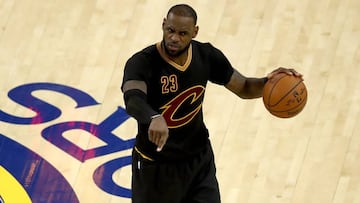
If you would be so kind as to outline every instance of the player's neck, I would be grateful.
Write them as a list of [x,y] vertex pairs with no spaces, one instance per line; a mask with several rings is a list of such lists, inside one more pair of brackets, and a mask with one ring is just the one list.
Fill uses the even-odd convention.
[[160,42],[156,44],[156,47],[159,53],[164,60],[175,68],[181,71],[185,71],[189,66],[191,62],[192,56],[192,47],[190,43],[189,47],[186,50],[184,55],[180,57],[172,58],[166,52],[161,42]]
[[182,66],[187,62],[188,56],[188,48],[182,53],[180,55],[176,56],[172,56],[167,53],[164,46],[163,41],[161,44],[161,51],[163,54],[165,56],[170,60],[179,65]]

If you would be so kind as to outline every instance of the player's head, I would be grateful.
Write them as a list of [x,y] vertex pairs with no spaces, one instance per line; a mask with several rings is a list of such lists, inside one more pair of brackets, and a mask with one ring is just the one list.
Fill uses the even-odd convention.
[[189,46],[192,39],[196,37],[199,27],[196,25],[197,21],[197,15],[194,9],[188,5],[184,4],[179,4],[170,8],[167,14],[166,18],[164,18],[162,26],[163,32],[163,41],[165,50],[167,54],[173,57],[179,56],[185,52]]
[[172,6],[169,10],[167,14],[168,17],[171,13],[179,16],[188,17],[192,18],[194,22],[194,25],[196,25],[197,21],[197,15],[195,10],[190,6],[186,4],[179,4]]

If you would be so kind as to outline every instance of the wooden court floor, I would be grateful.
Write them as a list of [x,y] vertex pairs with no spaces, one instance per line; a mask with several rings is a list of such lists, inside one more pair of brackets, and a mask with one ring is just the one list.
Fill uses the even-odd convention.
[[262,100],[241,100],[222,87],[208,84],[203,110],[215,152],[218,176],[223,203],[360,203],[360,0],[223,0],[164,1],[146,0],[0,0],[0,202],[11,203],[41,202],[52,203],[77,202],[130,203],[130,172],[131,148],[136,131],[136,122],[126,115],[120,89],[124,63],[136,51],[161,40],[161,23],[169,7],[175,3],[190,3],[198,12],[199,35],[196,39],[203,42],[210,42],[226,54],[234,67],[246,76],[262,77],[279,66],[294,68],[303,74],[309,95],[306,107],[298,116],[290,119],[280,119],[272,116],[265,110]]

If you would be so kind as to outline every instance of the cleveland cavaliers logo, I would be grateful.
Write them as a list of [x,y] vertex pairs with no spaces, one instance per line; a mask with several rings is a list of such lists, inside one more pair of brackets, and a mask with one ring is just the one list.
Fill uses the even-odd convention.
[[[202,105],[202,101],[200,104],[197,102],[201,97],[204,93],[205,89],[203,86],[198,85],[188,89],[183,92],[166,104],[159,109],[164,109],[163,113],[162,114],[166,120],[167,123],[169,128],[174,128],[182,126],[190,122],[201,109]],[[181,107],[184,107],[184,105],[193,105],[193,108],[186,115],[180,116],[176,116],[176,114]]]

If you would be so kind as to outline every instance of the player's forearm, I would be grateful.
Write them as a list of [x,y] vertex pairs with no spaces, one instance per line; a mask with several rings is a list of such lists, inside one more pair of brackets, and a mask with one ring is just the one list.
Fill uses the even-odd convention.
[[153,116],[158,114],[159,113],[154,110],[153,110],[146,100],[146,94],[140,90],[136,89],[132,89],[125,92],[124,93],[124,99],[126,107],[126,110],[128,114],[136,119],[139,123],[148,124],[150,123],[151,119]]
[[267,78],[266,77],[262,78],[252,78],[246,77],[239,73],[238,71],[234,70],[234,72],[230,79],[230,81],[224,86],[228,89],[234,93],[238,96],[244,99],[249,99],[258,98],[262,96],[262,94],[263,88],[267,80]]
[[262,97],[262,94],[264,86],[267,80],[267,77],[263,77],[265,78],[246,78],[246,80],[243,89],[241,93],[241,97],[245,99],[249,99],[258,98]]

